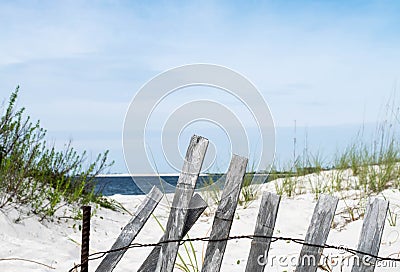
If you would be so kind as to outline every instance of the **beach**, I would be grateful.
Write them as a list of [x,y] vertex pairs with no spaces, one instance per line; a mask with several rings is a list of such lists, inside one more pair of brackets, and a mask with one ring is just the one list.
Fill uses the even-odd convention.
[[[66,218],[68,214],[68,206],[58,211],[54,221],[47,220],[40,222],[36,216],[27,217],[13,208],[0,213],[0,271],[67,271],[80,262],[80,246],[81,240],[80,221]],[[273,236],[279,236],[304,239],[316,202],[316,194],[309,192],[311,182],[327,175],[332,175],[337,170],[331,170],[318,175],[312,174],[304,176],[304,193],[292,197],[282,196]],[[359,200],[358,192],[354,190],[341,193],[340,200],[326,244],[356,249],[362,226],[362,216],[352,221],[348,212],[350,205],[361,211],[363,207]],[[98,207],[91,219],[90,254],[105,251],[109,249],[131,217],[128,213],[114,211]],[[262,195],[265,191],[274,192],[282,178],[259,186],[258,197],[246,207],[238,205],[229,236],[249,235],[253,234]],[[275,241],[271,246],[265,271],[293,271],[302,246],[293,242]],[[172,198],[172,194],[165,195],[153,214],[157,219],[150,217],[137,237],[134,241],[141,244],[156,243],[164,234],[157,221],[165,226],[169,212],[168,203]],[[221,271],[244,271],[251,243],[250,239],[228,240]],[[391,225],[387,218],[382,238],[379,256],[397,258],[400,251],[400,224]],[[118,264],[114,271],[135,271],[151,251],[152,247],[130,248]],[[214,216],[216,205],[211,205],[200,217],[189,233],[191,238],[209,236]],[[352,267],[345,262],[352,254],[342,251],[325,249],[323,255],[330,264],[332,271],[341,271],[337,263],[339,259],[344,264],[342,271],[350,271]],[[144,195],[116,195],[108,197],[121,203],[128,211],[133,213],[144,199]],[[376,197],[389,199],[391,212],[396,212],[400,204],[400,194],[396,190],[387,189]],[[196,253],[197,265],[201,267],[207,243],[198,241],[192,243]],[[380,262],[374,271],[397,271],[399,263]],[[102,259],[89,261],[89,271],[94,271]],[[181,256],[187,263],[191,263],[182,245],[180,251]],[[207,196],[202,194],[207,202],[212,202]],[[178,257],[176,264],[183,263]],[[193,262],[195,256],[191,256]]]

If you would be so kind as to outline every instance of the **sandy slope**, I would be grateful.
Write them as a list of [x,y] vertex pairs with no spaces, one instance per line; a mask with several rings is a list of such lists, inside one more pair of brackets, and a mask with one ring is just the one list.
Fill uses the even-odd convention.
[[[39,222],[35,216],[15,222],[19,215],[15,209],[0,213],[0,258],[25,258],[45,264],[54,268],[54,270],[38,264],[21,261],[0,261],[0,271],[68,271],[74,264],[79,262],[80,254],[80,232],[78,228],[79,222],[64,219],[57,222]],[[298,238],[304,238],[315,204],[315,196],[306,189],[304,194],[290,198],[284,197],[281,202],[274,235]],[[109,249],[123,227],[130,219],[130,215],[103,209],[99,209],[92,219],[91,244],[91,253]],[[340,201],[334,221],[335,228],[331,230],[328,240],[328,244],[339,245],[356,248],[362,224],[362,218],[349,223],[345,201]],[[269,263],[265,271],[294,271],[293,263],[302,246],[292,243],[276,242],[271,245],[269,256]],[[223,263],[222,271],[244,271],[250,244],[250,240],[229,241]],[[248,208],[238,207],[230,235],[252,234],[260,202],[260,198],[252,203]],[[400,247],[400,219],[396,226],[391,226],[386,222],[380,253],[381,256],[399,257]],[[140,265],[151,249],[147,248],[129,249],[114,271],[135,271]],[[154,218],[151,217],[135,241],[145,243],[156,243],[162,235],[162,231]],[[208,235],[212,224],[214,208],[206,210],[190,233],[190,237],[203,237]],[[112,198],[120,202],[130,211],[135,211],[144,196],[127,196],[117,195]],[[400,206],[400,195],[398,191],[387,190],[382,193],[391,201],[391,209],[396,212]],[[168,214],[166,199],[156,209],[155,214],[158,219],[165,224]],[[197,260],[200,265],[207,244],[203,242],[195,242],[194,246],[197,252]],[[359,205],[359,199],[355,190],[349,193],[346,201],[347,205]],[[335,256],[337,260],[345,259],[349,254],[345,253],[325,250],[324,255]],[[273,183],[261,186],[260,191],[275,191]],[[398,271],[400,262],[396,268],[385,268],[379,267],[374,271]],[[90,262],[90,271],[94,271],[99,261]],[[307,180],[315,180],[316,176],[308,175]],[[350,271],[350,268],[345,266],[343,271]],[[335,267],[333,271],[340,271],[339,267]],[[186,254],[181,250],[184,259]]]

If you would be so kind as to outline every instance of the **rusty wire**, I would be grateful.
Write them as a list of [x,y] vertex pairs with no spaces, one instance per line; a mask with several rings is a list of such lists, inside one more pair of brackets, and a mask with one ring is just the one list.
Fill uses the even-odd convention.
[[[353,255],[362,255],[370,257],[378,261],[387,261],[400,262],[400,258],[381,257],[379,256],[353,249],[342,246],[331,245],[327,244],[321,245],[308,243],[303,239],[287,237],[277,236],[248,235],[241,235],[237,236],[231,236],[226,238],[216,239],[212,239],[209,237],[203,237],[191,238],[175,240],[169,240],[161,241],[157,243],[131,243],[130,245],[106,251],[100,251],[89,255],[88,261],[91,261],[99,259],[105,256],[106,254],[123,250],[127,250],[132,248],[151,247],[155,247],[160,246],[167,243],[174,243],[179,242],[180,246],[186,242],[194,242],[198,241],[209,242],[220,242],[224,241],[244,239],[248,239],[252,240],[256,238],[259,239],[269,239],[273,242],[280,241],[293,242],[297,244],[325,249],[333,249],[341,251],[350,253]],[[77,264],[67,272],[72,272],[83,264]]]

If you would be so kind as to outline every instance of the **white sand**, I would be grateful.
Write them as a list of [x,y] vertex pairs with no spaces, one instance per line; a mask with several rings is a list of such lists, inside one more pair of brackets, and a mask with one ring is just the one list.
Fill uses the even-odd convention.
[[[5,261],[0,261],[0,271],[67,271],[80,261],[80,244],[81,234],[78,228],[80,221],[67,220],[63,219],[58,222],[46,222],[40,223],[36,217],[25,218],[21,221],[14,222],[19,216],[15,208],[0,214],[0,258],[22,258],[36,261],[55,268],[51,269],[38,264],[15,260]],[[304,238],[315,206],[315,195],[310,192],[310,182],[316,182],[326,175],[333,174],[335,171],[325,172],[322,176],[310,175],[304,177],[305,184],[304,189],[305,193],[291,198],[283,197],[280,204],[274,235],[297,238]],[[130,219],[130,215],[99,208],[91,221],[91,233],[90,248],[92,253],[109,249],[119,234],[122,228]],[[344,201],[340,201],[334,220],[335,228],[330,231],[327,243],[333,245],[341,245],[356,249],[362,225],[362,219],[350,222]],[[271,245],[269,257],[270,262],[264,271],[294,271],[293,262],[300,252],[301,246],[294,243],[276,242]],[[221,271],[244,271],[250,246],[250,240],[235,240],[228,243]],[[260,202],[258,197],[248,208],[238,207],[230,236],[237,235],[253,234],[256,219]],[[390,226],[387,219],[379,255],[398,258],[400,251],[400,217],[396,226]],[[151,248],[136,248],[128,250],[114,271],[135,271],[150,252]],[[135,240],[141,243],[153,243],[158,241],[163,234],[155,219],[151,217]],[[204,213],[189,233],[191,238],[208,236],[213,220],[213,207]],[[134,212],[145,196],[127,196],[118,195],[111,197],[119,202],[130,211]],[[391,210],[400,213],[400,192],[386,189],[382,194],[391,202]],[[168,215],[168,210],[165,198],[162,203],[158,206],[155,212],[156,217],[165,225]],[[206,242],[194,242],[194,246],[196,250],[198,263],[201,265],[206,246]],[[355,207],[360,204],[356,190],[348,193],[346,203]],[[347,253],[325,250],[324,255],[338,256],[336,261],[351,255]],[[262,185],[260,191],[275,191],[274,183]],[[387,268],[377,267],[376,271],[399,271],[400,263],[397,263],[397,268]],[[94,271],[100,260],[90,262],[90,271]],[[181,246],[181,255],[185,258],[186,254]],[[350,271],[351,267],[344,266],[343,271]],[[332,271],[340,271],[340,267],[335,267]],[[348,177],[350,183],[352,177]]]

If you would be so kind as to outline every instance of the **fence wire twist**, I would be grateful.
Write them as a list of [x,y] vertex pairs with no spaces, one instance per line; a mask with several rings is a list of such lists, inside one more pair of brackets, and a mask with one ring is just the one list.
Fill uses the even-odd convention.
[[[278,241],[287,241],[302,245],[320,248],[325,249],[333,249],[338,250],[356,255],[358,254],[370,257],[378,261],[387,261],[400,262],[400,258],[381,257],[379,256],[353,249],[342,246],[331,245],[327,244],[322,245],[307,243],[304,239],[276,236],[249,235],[241,235],[237,236],[232,236],[222,239],[212,239],[209,237],[202,237],[192,238],[173,240],[169,240],[161,241],[157,243],[131,243],[130,245],[106,251],[102,251],[90,254],[87,260],[88,262],[102,258],[109,253],[117,252],[123,250],[127,250],[133,248],[149,247],[153,247],[162,246],[163,244],[179,242],[180,246],[186,242],[194,242],[198,241],[207,242],[220,242],[224,241],[244,239],[248,239],[252,240],[256,238],[265,239],[270,239],[271,243]],[[72,272],[83,265],[80,263],[71,268],[68,272]]]

